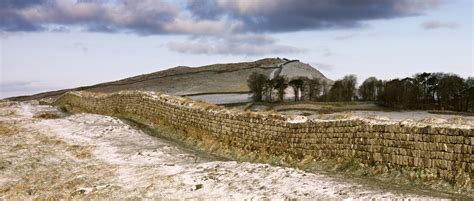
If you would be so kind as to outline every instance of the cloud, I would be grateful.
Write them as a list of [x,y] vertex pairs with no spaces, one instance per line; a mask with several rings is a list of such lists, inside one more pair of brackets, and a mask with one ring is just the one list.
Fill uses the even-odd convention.
[[188,0],[186,5],[186,9],[192,11],[193,15],[200,19],[211,19],[215,20],[216,19],[221,15],[223,14],[221,9],[219,9],[218,2],[213,0]]
[[[67,32],[71,30],[80,30],[88,32],[119,33],[131,33],[141,35],[182,35],[190,37],[189,41],[169,43],[168,48],[174,51],[196,54],[237,54],[256,55],[303,52],[304,50],[289,46],[278,44],[273,39],[263,36],[259,39],[256,35],[271,33],[291,32],[305,30],[344,29],[364,26],[369,20],[398,18],[419,15],[430,9],[439,5],[442,0],[297,0],[189,0],[180,2],[165,0],[0,0],[0,33],[3,37],[9,33],[32,32]],[[331,56],[330,52],[326,50],[325,56]],[[347,39],[353,36],[346,36],[338,39]]]
[[198,6],[194,6],[188,7],[193,14],[199,18],[208,19],[229,18],[243,22],[244,26],[244,30],[252,32],[286,32],[304,30],[343,28],[352,28],[362,26],[364,21],[379,19],[387,19],[420,15],[426,10],[435,7],[442,2],[438,0],[358,0],[300,0],[296,1],[292,0],[261,0],[257,1],[241,0],[214,0],[215,3],[206,3],[206,7]]
[[269,54],[284,54],[305,52],[306,50],[290,46],[276,44],[276,41],[272,38],[264,35],[247,34],[243,35],[235,35],[220,37],[192,37],[188,42],[172,42],[167,44],[168,50],[190,54],[201,54],[232,55],[236,55],[259,56]]
[[35,31],[48,30],[49,26],[53,25],[74,26],[79,26],[89,31],[113,32],[124,31],[129,31],[141,34],[156,34],[166,32],[163,26],[171,24],[175,21],[179,13],[179,9],[175,6],[160,0],[147,0],[139,1],[129,0],[107,1],[84,1],[58,0],[43,0],[36,3],[27,4],[21,3],[27,0],[2,2],[3,6],[0,10],[0,16],[2,19],[0,22],[0,30],[7,31]]
[[3,32],[29,31],[39,31],[42,29],[41,25],[35,23],[26,18],[22,15],[18,11],[31,8],[30,7],[42,5],[46,4],[46,0],[2,0],[0,3],[0,31]]
[[0,99],[9,97],[25,95],[32,94],[63,88],[64,87],[58,86],[52,87],[54,86],[50,86],[44,83],[36,81],[0,81]]
[[13,32],[20,31],[48,31],[50,25],[79,26],[88,31],[111,32],[131,32],[144,35],[157,34],[215,34],[232,32],[236,33],[287,32],[306,30],[359,27],[369,20],[397,18],[422,14],[426,10],[434,7],[440,4],[441,0],[331,0],[261,0],[257,1],[241,0],[189,0],[183,3],[163,0],[75,0],[2,0],[0,4],[0,30]]
[[190,19],[177,19],[172,22],[163,26],[164,31],[168,33],[188,34],[211,35],[215,35],[228,34],[232,33],[242,25],[236,21],[235,23],[224,21],[200,20],[198,21]]
[[41,89],[45,89],[45,87],[41,86],[42,85],[35,81],[11,81],[9,82],[0,82],[0,92],[18,92],[36,90]]
[[450,22],[432,21],[427,21],[420,24],[420,25],[423,29],[427,30],[438,29],[445,28],[450,29],[454,29],[458,27],[458,24]]

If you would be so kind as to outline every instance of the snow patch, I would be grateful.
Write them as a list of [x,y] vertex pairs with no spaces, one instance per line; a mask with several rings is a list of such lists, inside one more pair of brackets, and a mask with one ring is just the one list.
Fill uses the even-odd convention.
[[304,116],[296,115],[288,117],[287,122],[290,123],[294,124],[299,123],[304,123],[308,121],[308,118]]

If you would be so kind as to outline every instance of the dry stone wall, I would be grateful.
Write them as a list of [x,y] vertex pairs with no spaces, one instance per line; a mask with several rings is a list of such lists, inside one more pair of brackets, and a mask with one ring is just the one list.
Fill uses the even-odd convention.
[[53,104],[65,106],[67,109],[108,115],[126,117],[148,125],[167,125],[181,131],[176,135],[182,135],[206,142],[224,146],[230,146],[244,152],[264,153],[278,156],[286,154],[297,160],[310,156],[316,158],[355,158],[367,164],[379,164],[395,167],[428,170],[437,177],[454,182],[459,175],[467,176],[468,180],[473,177],[474,163],[473,149],[474,145],[474,132],[471,126],[457,127],[429,125],[415,125],[400,123],[379,123],[358,118],[335,120],[322,120],[292,121],[285,116],[274,114],[234,111],[213,105],[180,97],[169,96],[151,92],[127,91],[110,94],[96,94],[81,92],[69,92],[58,98]]

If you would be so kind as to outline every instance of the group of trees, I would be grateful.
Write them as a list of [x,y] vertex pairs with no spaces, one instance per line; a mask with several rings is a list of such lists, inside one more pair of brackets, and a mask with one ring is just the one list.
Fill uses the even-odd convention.
[[382,94],[384,87],[384,83],[382,80],[378,80],[378,79],[374,77],[370,77],[366,79],[359,88],[359,94],[361,98],[362,99],[366,101],[374,101],[378,100],[378,97]]
[[373,77],[369,78],[360,86],[359,91],[362,100],[371,101],[375,101],[383,105],[390,107],[404,109],[444,109],[460,111],[474,111],[474,77],[469,77],[468,79],[464,79],[455,74],[437,73],[425,73],[416,74],[412,77],[408,77],[401,79],[394,79],[386,81],[378,80]]
[[465,79],[454,74],[440,73],[427,73],[425,72],[401,79],[381,80],[374,77],[369,77],[357,89],[357,79],[355,75],[347,75],[343,79],[337,80],[330,86],[324,81],[317,79],[302,78],[291,80],[280,76],[270,79],[264,74],[253,73],[248,80],[248,85],[252,93],[255,101],[274,101],[275,94],[278,101],[284,101],[286,90],[289,86],[293,89],[295,101],[307,100],[318,101],[351,101],[355,100],[372,101],[388,107],[403,109],[436,109],[474,112],[474,78],[472,77]]
[[289,80],[283,76],[277,76],[272,79],[269,78],[265,75],[257,73],[252,73],[247,81],[248,86],[252,93],[254,101],[266,101],[273,102],[277,97],[277,101],[283,102],[286,94],[286,88],[291,87],[294,94],[294,101],[311,100],[315,100],[327,91],[328,85],[327,83],[318,79],[301,78],[297,79]]
[[336,80],[330,90],[326,97],[324,96],[320,99],[323,101],[350,101],[355,99],[356,95],[356,89],[357,79],[355,75],[348,75],[343,78],[344,79],[338,80]]

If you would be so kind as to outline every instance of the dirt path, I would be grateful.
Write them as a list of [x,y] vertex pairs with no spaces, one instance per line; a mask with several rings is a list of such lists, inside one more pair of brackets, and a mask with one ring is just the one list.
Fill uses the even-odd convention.
[[27,198],[104,198],[238,198],[336,198],[340,199],[351,198],[363,199],[372,198],[428,198],[423,196],[375,189],[356,182],[346,181],[320,173],[310,173],[291,168],[276,167],[271,165],[229,161],[221,161],[199,155],[192,151],[175,145],[165,140],[151,136],[130,126],[118,119],[105,116],[89,114],[78,114],[55,119],[45,119],[33,118],[34,115],[46,111],[55,111],[53,107],[24,103],[0,103],[0,199]]

